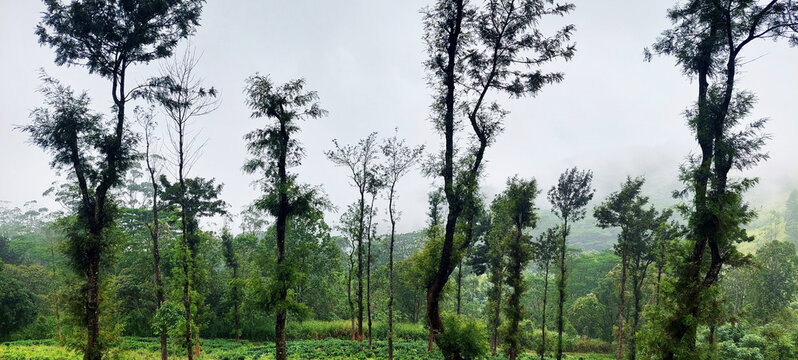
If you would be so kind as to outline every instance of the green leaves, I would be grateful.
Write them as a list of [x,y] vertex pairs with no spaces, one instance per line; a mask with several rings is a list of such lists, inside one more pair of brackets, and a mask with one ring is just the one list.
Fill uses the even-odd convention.
[[43,0],[47,8],[35,30],[40,43],[55,48],[57,65],[81,65],[87,67],[90,73],[97,73],[104,77],[112,77],[118,75],[126,67],[135,62],[147,62],[171,55],[179,40],[192,34],[199,21],[203,0],[153,0],[139,1],[119,0],[107,1],[93,0],[71,1],[66,5],[60,0]]

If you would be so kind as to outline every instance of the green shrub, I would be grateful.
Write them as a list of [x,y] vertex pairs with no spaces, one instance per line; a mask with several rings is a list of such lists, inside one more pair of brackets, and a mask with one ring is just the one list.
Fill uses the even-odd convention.
[[741,348],[755,348],[763,352],[765,351],[766,345],[765,339],[758,335],[750,333],[744,335],[740,341],[739,344]]
[[566,347],[566,351],[570,352],[585,353],[611,353],[613,348],[611,343],[598,339],[580,338],[573,341],[569,347]]
[[439,343],[442,353],[448,353],[459,354],[464,359],[475,359],[480,358],[488,352],[487,331],[484,325],[475,318],[451,313],[445,313],[442,318],[445,331],[438,335]]
[[735,343],[739,342],[746,333],[746,330],[744,326],[740,324],[727,324],[717,328],[715,334],[716,338],[718,342],[731,341]]

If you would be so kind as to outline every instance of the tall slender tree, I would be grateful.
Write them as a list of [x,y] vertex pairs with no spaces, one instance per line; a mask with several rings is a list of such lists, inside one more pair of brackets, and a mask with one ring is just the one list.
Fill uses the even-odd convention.
[[548,193],[548,199],[552,206],[552,212],[562,221],[561,230],[561,240],[559,244],[558,265],[560,271],[558,275],[558,302],[557,325],[558,334],[557,347],[557,360],[561,360],[563,356],[562,334],[564,329],[564,316],[563,312],[566,293],[567,272],[566,267],[567,237],[570,230],[569,224],[584,219],[587,203],[592,199],[594,192],[592,185],[592,174],[590,170],[581,171],[576,168],[571,168],[561,174],[556,185],[551,188]]
[[664,32],[652,48],[655,53],[674,56],[685,74],[696,79],[697,101],[686,113],[689,125],[700,148],[700,153],[683,166],[681,177],[687,188],[678,195],[692,195],[692,200],[688,208],[689,226],[688,240],[693,248],[680,261],[677,281],[673,292],[675,308],[669,310],[664,339],[658,344],[665,360],[696,357],[696,332],[702,317],[700,310],[708,302],[714,301],[705,294],[718,280],[724,262],[733,261],[739,257],[734,244],[749,239],[743,227],[754,215],[742,198],[744,192],[755,183],[755,179],[734,180],[729,178],[730,169],[745,170],[768,158],[762,147],[767,137],[761,134],[765,120],[754,121],[741,128],[740,124],[753,106],[754,98],[751,93],[736,89],[736,76],[743,63],[739,59],[747,46],[760,40],[786,38],[793,44],[798,44],[798,3],[790,0],[749,1],[745,0],[692,0],[678,4],[667,13],[674,26]]
[[556,226],[551,228],[546,229],[543,233],[539,235],[537,241],[534,245],[533,254],[535,263],[543,272],[544,287],[543,288],[541,314],[541,342],[538,350],[541,360],[545,358],[546,342],[546,313],[548,301],[548,288],[551,263],[556,261],[559,248],[559,240],[561,239],[560,228]]
[[346,252],[348,257],[347,286],[347,298],[349,309],[349,315],[351,322],[351,340],[355,342],[357,333],[355,325],[355,317],[354,302],[352,298],[352,280],[355,270],[355,254],[357,246],[357,240],[356,240],[358,229],[357,204],[350,204],[345,212],[341,215],[339,229],[347,240],[345,245],[342,245]]
[[373,227],[373,221],[377,211],[374,205],[376,199],[381,189],[385,186],[382,179],[376,171],[370,173],[366,191],[371,197],[370,203],[368,207],[368,220],[366,225],[367,243],[366,260],[367,258],[366,281],[366,299],[367,317],[368,335],[369,349],[373,349],[372,342],[372,314],[371,291],[371,265],[373,261],[371,249],[372,243],[376,237],[376,227]]
[[[395,210],[395,200],[397,197],[397,191],[396,187],[399,180],[407,174],[420,159],[422,155],[424,146],[412,147],[405,144],[405,140],[400,138],[395,134],[393,137],[386,139],[380,147],[385,162],[382,168],[382,172],[381,176],[384,180],[388,191],[388,208],[389,220],[391,224],[391,232],[389,242],[389,261],[388,265],[389,287],[388,310],[388,358],[392,360],[394,355],[393,332],[393,321],[394,316],[393,312],[394,290],[394,250],[396,226],[400,214]],[[437,212],[437,205],[434,205],[433,212]]]
[[[152,189],[152,204],[151,208],[152,216],[152,222],[146,224],[152,241],[153,266],[156,289],[156,313],[160,310],[164,302],[164,287],[161,273],[160,256],[160,247],[159,243],[160,235],[159,210],[159,186],[157,180],[159,173],[159,167],[157,162],[162,157],[152,152],[153,142],[156,141],[153,134],[156,124],[152,119],[152,111],[140,110],[137,114],[144,130],[145,153],[145,162]],[[159,334],[161,357],[162,360],[167,360],[168,356],[167,340],[168,336],[166,323],[160,325]]]
[[492,285],[488,295],[488,302],[490,314],[490,348],[492,356],[496,356],[499,343],[499,332],[501,324],[501,312],[503,296],[503,287],[505,279],[505,274],[507,266],[505,254],[509,251],[505,248],[507,243],[504,239],[513,230],[509,228],[510,224],[506,221],[501,221],[501,204],[498,197],[491,204],[491,209],[492,217],[490,230],[485,240],[487,244],[487,256],[486,254],[488,273],[488,278]]
[[304,216],[323,205],[317,190],[297,183],[295,174],[289,174],[288,168],[299,165],[303,154],[303,149],[295,137],[300,130],[298,122],[305,119],[313,119],[323,117],[326,113],[317,102],[318,96],[315,91],[306,91],[304,80],[294,80],[278,86],[266,76],[255,75],[248,78],[245,91],[252,118],[267,118],[272,121],[262,128],[254,130],[245,136],[248,151],[252,157],[244,166],[244,171],[251,174],[262,170],[263,176],[260,183],[266,195],[256,201],[256,206],[268,212],[277,219],[275,224],[277,253],[275,277],[272,283],[266,307],[276,313],[275,330],[276,360],[285,360],[287,355],[285,329],[288,309],[294,308],[293,299],[288,299],[288,292],[293,275],[290,265],[286,263],[286,226],[289,218]]
[[96,148],[101,161],[88,165],[85,148],[73,146],[75,141],[60,143],[44,140],[45,134],[36,141],[39,145],[66,155],[55,160],[53,166],[70,166],[77,179],[81,200],[80,215],[90,235],[86,246],[81,248],[81,271],[86,277],[87,287],[85,303],[87,339],[84,359],[102,359],[102,350],[99,341],[99,308],[100,260],[108,242],[106,228],[114,222],[108,192],[118,184],[130,164],[132,137],[126,126],[125,110],[128,100],[137,95],[137,87],[128,88],[126,82],[130,66],[170,56],[179,41],[193,33],[198,24],[203,0],[155,0],[139,3],[117,0],[110,1],[76,0],[66,4],[58,0],[45,0],[46,9],[36,29],[39,42],[55,48],[57,65],[77,65],[110,80],[116,120],[112,128],[103,134],[103,145]]
[[[650,242],[651,237],[649,231],[654,220],[656,213],[653,208],[645,209],[649,199],[641,194],[641,189],[645,181],[642,177],[633,178],[627,177],[620,190],[612,193],[599,205],[594,208],[594,216],[600,228],[617,227],[621,229],[615,247],[615,251],[621,258],[621,273],[618,300],[618,328],[616,342],[616,360],[624,359],[624,344],[626,340],[625,332],[626,318],[625,304],[628,274],[632,272],[633,282],[634,300],[636,304],[634,325],[629,337],[631,343],[628,352],[630,359],[634,359],[636,355],[635,342],[639,305],[638,286],[642,286],[645,270],[653,259],[650,255],[653,246]],[[641,275],[640,270],[645,266]]]
[[190,224],[187,194],[188,190],[186,180],[190,169],[200,154],[200,149],[195,143],[196,137],[190,135],[189,129],[196,118],[206,115],[218,108],[219,102],[215,88],[204,88],[196,73],[198,59],[190,48],[186,48],[182,56],[162,65],[160,76],[152,79],[143,94],[150,100],[158,104],[170,120],[169,132],[174,158],[179,195],[176,202],[180,206],[182,254],[181,262],[183,273],[183,299],[185,323],[185,341],[189,360],[193,358],[192,352],[199,353],[199,343],[194,350],[195,338],[199,339],[199,334],[193,332],[191,289],[191,277],[195,275],[190,270],[198,254],[191,238]]
[[[134,148],[138,139],[128,132],[124,133],[127,143],[119,147],[107,147],[107,141],[114,138],[113,130],[103,125],[100,115],[93,113],[88,109],[90,100],[86,92],[76,96],[72,89],[51,78],[44,77],[44,84],[40,91],[45,95],[45,106],[36,109],[31,113],[32,123],[21,129],[29,134],[33,143],[52,153],[53,159],[51,166],[57,169],[70,169],[75,176],[80,194],[80,201],[70,203],[76,216],[74,221],[66,222],[66,251],[72,267],[80,276],[85,276],[85,295],[81,318],[86,320],[87,334],[84,356],[87,360],[101,359],[104,349],[99,341],[100,331],[99,317],[100,313],[100,265],[109,258],[108,250],[112,249],[117,239],[109,235],[115,224],[116,209],[109,193],[105,193],[101,199],[97,197],[98,187],[116,185],[119,181],[122,173],[130,167],[135,158]],[[109,169],[109,157],[114,157],[114,170]],[[102,211],[96,207],[102,203]]]
[[[544,85],[561,81],[564,76],[560,73],[543,73],[539,66],[555,59],[570,59],[575,49],[569,42],[574,26],[566,26],[549,37],[542,34],[537,27],[541,19],[549,15],[564,15],[574,7],[570,4],[557,4],[552,0],[492,0],[479,7],[470,6],[465,0],[439,0],[425,10],[425,40],[428,46],[429,59],[426,64],[431,73],[429,85],[437,91],[433,118],[437,129],[444,137],[443,159],[432,173],[444,178],[444,192],[448,205],[443,244],[439,263],[427,290],[427,317],[432,334],[444,332],[439,306],[440,296],[446,283],[459,261],[460,249],[455,249],[454,236],[458,219],[476,189],[485,151],[501,128],[502,121],[507,112],[496,103],[489,103],[494,91],[516,97],[537,94]],[[468,137],[475,138],[475,146],[457,151],[455,144],[455,133],[461,120],[457,114],[463,112],[470,129]],[[441,348],[446,359],[458,359],[462,357],[457,349]],[[464,242],[459,246],[466,248],[470,245]],[[455,159],[458,152],[463,156],[459,159]]]
[[240,310],[243,291],[241,288],[241,283],[239,278],[240,258],[236,251],[235,239],[226,226],[222,232],[221,238],[222,242],[222,254],[224,258],[226,266],[232,270],[231,279],[229,284],[230,300],[233,304],[233,314],[234,330],[236,342],[240,342],[241,332],[241,327]]
[[539,192],[535,180],[526,180],[514,177],[507,180],[507,188],[496,198],[499,205],[497,217],[508,223],[510,231],[504,238],[506,243],[507,270],[505,276],[505,282],[510,290],[504,312],[508,323],[504,335],[504,348],[509,360],[515,360],[523,350],[524,342],[523,330],[520,325],[525,312],[521,303],[522,296],[527,287],[523,278],[523,271],[532,259],[532,238],[523,231],[536,226],[537,218],[534,200]]
[[367,137],[359,141],[357,145],[340,146],[337,140],[333,140],[335,149],[326,152],[326,156],[337,166],[346,166],[350,171],[350,176],[359,192],[358,213],[358,231],[356,235],[357,245],[357,275],[358,279],[357,300],[357,340],[363,342],[363,267],[363,241],[366,234],[366,209],[365,196],[368,189],[369,182],[374,173],[378,152],[377,133],[370,133]]

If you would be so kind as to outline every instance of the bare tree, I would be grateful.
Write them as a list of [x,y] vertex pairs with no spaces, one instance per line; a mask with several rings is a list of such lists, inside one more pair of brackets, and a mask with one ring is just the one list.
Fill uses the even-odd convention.
[[190,273],[191,263],[196,255],[192,251],[188,226],[186,177],[199,155],[201,146],[196,144],[197,134],[189,131],[190,126],[196,118],[208,114],[218,108],[219,102],[215,88],[203,88],[201,79],[196,76],[195,70],[199,59],[190,48],[187,48],[181,57],[162,64],[160,77],[151,80],[150,89],[146,94],[149,99],[158,104],[170,120],[168,131],[172,147],[174,164],[177,169],[175,176],[178,181],[180,194],[178,201],[181,208],[181,226],[183,286],[183,297],[184,315],[186,323],[185,338],[188,360],[193,359],[194,352],[199,353],[199,344],[193,350],[194,338],[197,334],[193,334],[191,315]]

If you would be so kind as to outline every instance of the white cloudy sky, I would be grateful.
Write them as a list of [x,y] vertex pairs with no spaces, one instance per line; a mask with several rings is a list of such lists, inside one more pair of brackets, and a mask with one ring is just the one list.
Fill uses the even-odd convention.
[[[219,110],[196,121],[206,145],[190,176],[215,177],[226,186],[222,195],[236,213],[259,194],[250,185],[253,178],[240,172],[246,153],[241,136],[261,124],[249,118],[242,91],[245,77],[258,72],[271,75],[278,83],[304,76],[309,87],[318,91],[329,117],[304,123],[301,138],[309,155],[298,170],[302,182],[323,185],[333,203],[342,208],[357,197],[342,168],[335,168],[324,156],[334,137],[345,143],[355,142],[373,130],[387,136],[395,129],[412,144],[426,144],[428,148],[438,148],[439,140],[427,118],[431,98],[422,64],[425,58],[420,10],[432,0],[250,1],[209,0],[204,9],[200,27],[190,43],[203,54],[197,70],[207,83],[221,90],[223,100]],[[669,25],[664,13],[673,1],[575,0],[577,10],[563,20],[576,24],[577,54],[573,61],[555,66],[566,74],[565,82],[546,88],[539,97],[502,101],[510,111],[503,134],[488,152],[485,192],[496,193],[508,176],[536,177],[543,188],[549,188],[562,170],[574,166],[593,169],[599,196],[611,191],[628,175],[647,175],[650,192],[664,193],[674,186],[676,169],[688,153],[697,149],[680,114],[694,97],[696,87],[683,77],[670,58],[658,58],[646,64],[641,52]],[[28,123],[28,113],[42,102],[37,92],[39,67],[76,88],[88,90],[97,109],[107,112],[111,102],[108,82],[78,67],[57,67],[52,49],[39,46],[33,31],[44,5],[31,1],[0,1],[0,200],[16,205],[32,199],[55,206],[40,194],[56,179],[47,155],[32,145],[13,126]],[[752,196],[772,202],[798,182],[798,144],[798,50],[783,43],[764,42],[748,48],[744,54],[748,61],[739,77],[741,86],[758,93],[755,117],[769,117],[768,131],[774,136],[767,148],[773,158],[751,172],[763,181]],[[399,209],[404,213],[399,231],[418,229],[425,222],[426,196],[432,180],[413,173],[400,184]],[[139,82],[154,74],[156,66],[139,66],[129,70],[129,77]],[[562,23],[561,19],[543,23],[545,27]],[[339,216],[331,214],[327,220],[334,221]]]

